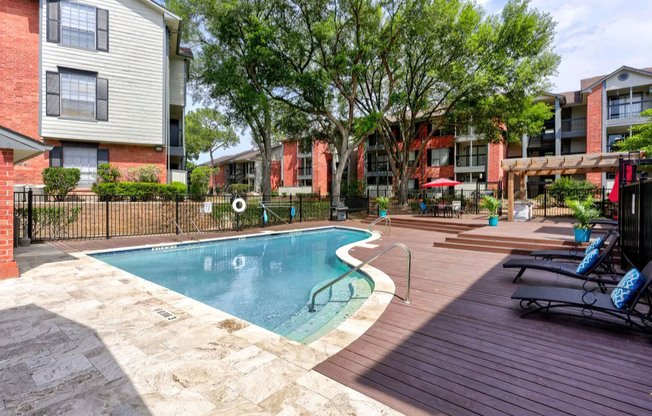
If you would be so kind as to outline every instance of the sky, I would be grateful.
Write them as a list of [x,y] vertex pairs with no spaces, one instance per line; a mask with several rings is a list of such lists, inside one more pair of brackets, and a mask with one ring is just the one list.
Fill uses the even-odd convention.
[[[561,92],[579,90],[581,79],[610,73],[624,65],[640,68],[652,66],[652,23],[652,0],[532,0],[531,6],[550,14],[557,23],[555,39],[555,52],[562,57],[557,76],[552,78],[554,92]],[[240,145],[219,152],[217,157],[241,152],[252,148],[251,139],[247,134],[242,134]],[[498,13],[508,0],[475,0],[491,14]],[[208,160],[208,155],[202,155],[198,162],[202,163]]]

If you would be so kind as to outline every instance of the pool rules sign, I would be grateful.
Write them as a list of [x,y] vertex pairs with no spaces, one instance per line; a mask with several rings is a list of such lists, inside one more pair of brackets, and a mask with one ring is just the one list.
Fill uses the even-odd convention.
[[204,213],[209,214],[212,212],[212,202],[204,202],[203,211]]

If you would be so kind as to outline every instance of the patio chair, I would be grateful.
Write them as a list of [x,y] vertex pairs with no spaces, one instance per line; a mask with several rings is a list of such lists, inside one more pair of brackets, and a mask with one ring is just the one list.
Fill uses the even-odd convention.
[[590,249],[596,248],[601,249],[605,246],[607,240],[615,230],[609,229],[604,236],[599,237],[584,250],[578,250],[574,249],[566,250],[544,250],[534,251],[530,253],[530,256],[537,258],[541,258],[545,260],[550,260],[559,259],[571,261],[581,261]]
[[453,201],[452,204],[451,213],[451,217],[454,216],[458,217],[456,218],[461,218],[461,211],[462,207],[461,205],[461,201]]
[[436,216],[441,212],[444,217],[446,216],[446,206],[444,202],[439,202],[436,207],[435,213],[435,217]]
[[[572,263],[528,258],[511,259],[502,264],[504,268],[516,268],[520,269],[513,281],[514,284],[521,278],[526,269],[542,270],[582,280],[589,280],[593,274],[599,275],[604,273],[597,269],[610,270],[614,270],[613,265],[608,264],[608,259],[612,258],[614,248],[617,242],[617,238],[613,238],[607,246],[599,255],[596,261],[582,273],[577,273],[577,265]],[[593,278],[598,284],[602,285],[606,282],[601,278]],[[612,276],[613,281],[617,279]]]
[[511,298],[520,301],[520,307],[527,311],[521,317],[536,313],[547,313],[554,309],[562,314],[568,314],[567,311],[575,309],[582,313],[572,315],[597,320],[604,320],[603,317],[610,317],[619,319],[632,328],[644,331],[652,339],[652,300],[650,291],[652,279],[652,261],[650,261],[640,274],[643,280],[639,288],[635,290],[630,289],[627,285],[621,285],[622,295],[630,291],[632,296],[623,305],[617,306],[610,294],[597,292],[593,290],[536,286],[522,286],[515,291]]
[[428,208],[426,204],[427,203],[422,202],[419,205],[421,211],[419,215],[420,216],[426,215]]

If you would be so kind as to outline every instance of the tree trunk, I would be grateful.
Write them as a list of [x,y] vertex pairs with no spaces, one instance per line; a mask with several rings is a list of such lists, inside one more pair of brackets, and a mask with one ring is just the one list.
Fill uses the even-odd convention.
[[213,172],[214,166],[214,161],[212,148],[210,151],[209,149],[210,161],[210,167],[211,171],[210,176],[210,180],[212,192],[213,195],[216,194],[216,182],[215,173]]
[[333,205],[338,205],[341,200],[341,190],[342,176],[345,169],[347,165],[347,162],[352,150],[348,149],[339,155],[339,159],[334,170],[333,171],[331,187],[331,194]]
[[259,146],[261,152],[262,160],[261,185],[261,191],[263,195],[263,201],[266,202],[271,200],[271,165],[272,153],[271,136],[271,132],[268,131],[264,133],[262,146]]
[[399,206],[406,206],[408,203],[409,177],[409,169],[403,168],[400,173],[399,177],[397,179],[397,185],[396,189],[398,200]]

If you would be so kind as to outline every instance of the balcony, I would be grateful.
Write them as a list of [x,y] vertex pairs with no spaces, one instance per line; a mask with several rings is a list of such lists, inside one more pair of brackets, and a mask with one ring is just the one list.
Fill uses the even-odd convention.
[[310,179],[312,176],[312,167],[310,166],[303,166],[297,168],[297,175],[298,179]]
[[299,148],[297,155],[298,158],[307,158],[312,157],[312,149],[309,149],[305,151],[303,151],[300,149]]
[[562,119],[561,124],[561,128],[562,138],[580,137],[586,135],[586,117],[575,117],[577,118]]
[[629,103],[609,104],[607,107],[608,112],[607,119],[607,126],[621,126],[625,125],[645,123],[648,119],[644,117],[640,117],[640,113],[644,111],[652,108],[652,100],[644,100],[646,101],[641,101]]
[[479,166],[484,167],[487,162],[487,155],[483,154],[475,154],[471,155],[458,155],[456,158],[456,167],[474,167]]
[[392,174],[388,162],[378,162],[374,163],[369,163],[366,176],[370,177],[385,176],[391,176]]

